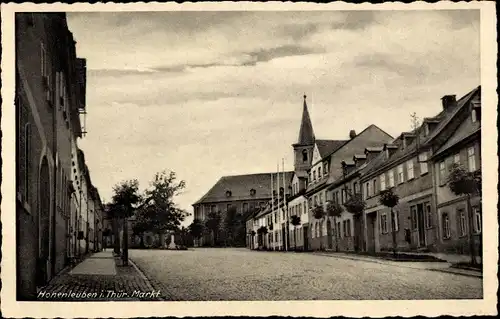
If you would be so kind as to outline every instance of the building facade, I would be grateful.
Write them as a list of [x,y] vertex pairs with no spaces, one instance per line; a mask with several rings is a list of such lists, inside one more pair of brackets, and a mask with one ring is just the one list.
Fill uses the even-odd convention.
[[[209,218],[210,214],[219,214],[222,223],[226,212],[231,208],[235,208],[237,213],[241,213],[246,221],[249,216],[257,210],[266,206],[273,195],[272,188],[276,197],[278,193],[277,189],[280,184],[279,192],[282,193],[290,188],[290,183],[292,172],[284,172],[284,179],[281,171],[278,178],[278,173],[268,173],[228,176],[223,177],[199,200],[193,205],[194,211],[194,218],[204,222]],[[208,231],[200,240],[199,245],[214,245],[214,239]],[[241,238],[242,242],[248,242],[248,236],[247,239]],[[272,176],[270,175],[274,175],[273,184],[271,184]],[[283,187],[283,180],[287,184]]]
[[82,137],[81,113],[85,108],[85,85],[86,81],[83,60],[76,57],[74,38],[68,29],[65,13],[17,13],[15,18],[16,66],[16,92],[15,96],[16,118],[16,239],[17,299],[22,300],[33,300],[36,296],[36,288],[44,285],[70,262],[75,252],[73,223],[78,215],[79,204],[76,200],[75,167],[77,160],[75,149],[76,141]]

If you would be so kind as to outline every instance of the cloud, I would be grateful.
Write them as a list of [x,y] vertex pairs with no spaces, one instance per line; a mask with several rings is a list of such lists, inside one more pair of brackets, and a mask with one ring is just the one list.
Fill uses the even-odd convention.
[[180,206],[188,210],[222,175],[275,171],[277,160],[284,156],[289,170],[294,160],[290,145],[297,137],[302,107],[302,95],[306,93],[316,135],[324,138],[345,139],[352,128],[359,132],[373,123],[394,136],[410,128],[410,114],[415,111],[420,118],[434,115],[441,109],[440,98],[446,94],[464,95],[480,83],[479,16],[477,11],[452,10],[434,11],[375,11],[233,12],[98,13],[70,14],[68,22],[77,42],[77,55],[87,58],[88,68],[87,86],[88,134],[79,145],[84,149],[93,180],[104,197],[109,199],[113,184],[125,178],[138,178],[144,187],[157,171],[170,168],[188,183],[187,192],[178,198]]

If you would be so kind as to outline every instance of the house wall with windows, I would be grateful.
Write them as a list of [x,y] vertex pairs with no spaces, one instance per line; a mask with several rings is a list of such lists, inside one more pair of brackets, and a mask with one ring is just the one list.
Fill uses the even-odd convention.
[[[482,250],[481,240],[482,232],[482,218],[481,197],[477,194],[472,195],[470,200],[471,206],[469,211],[466,195],[455,195],[449,187],[448,178],[453,164],[458,164],[470,172],[476,172],[481,170],[481,145],[480,96],[478,95],[470,104],[467,110],[468,115],[454,133],[436,153],[432,160],[436,172],[434,179],[436,192],[437,212],[439,223],[439,246],[441,251],[451,253],[470,254],[470,241],[469,237],[471,225],[476,254]],[[472,223],[469,222],[472,217]]]
[[[298,195],[291,199],[288,203],[288,216],[290,216],[290,224],[289,228],[290,246],[292,249],[301,250],[309,250],[309,243],[308,239],[309,233],[309,225],[308,206],[306,197],[302,195]],[[300,225],[294,227],[291,223],[291,216],[295,216],[300,216]]]

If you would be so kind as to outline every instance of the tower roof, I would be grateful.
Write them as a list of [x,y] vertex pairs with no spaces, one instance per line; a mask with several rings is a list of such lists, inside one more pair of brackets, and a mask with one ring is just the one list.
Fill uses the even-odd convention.
[[310,145],[314,144],[315,140],[315,138],[311,121],[306,101],[306,95],[304,95],[303,111],[302,116],[301,124],[299,134],[298,141],[297,145]]

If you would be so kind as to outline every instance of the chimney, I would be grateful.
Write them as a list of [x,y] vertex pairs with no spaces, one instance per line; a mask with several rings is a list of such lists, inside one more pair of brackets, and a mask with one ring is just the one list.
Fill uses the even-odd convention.
[[365,163],[367,159],[367,156],[364,154],[357,154],[353,156],[353,160],[355,164],[356,169]]
[[354,139],[352,138],[356,137],[356,133],[355,130],[350,130],[349,135],[350,139]]
[[443,110],[448,110],[452,109],[457,105],[456,96],[457,95],[447,95],[443,96],[441,100],[442,100]]
[[366,161],[370,161],[374,158],[381,152],[382,152],[383,148],[381,147],[368,147],[366,148],[365,149]]

